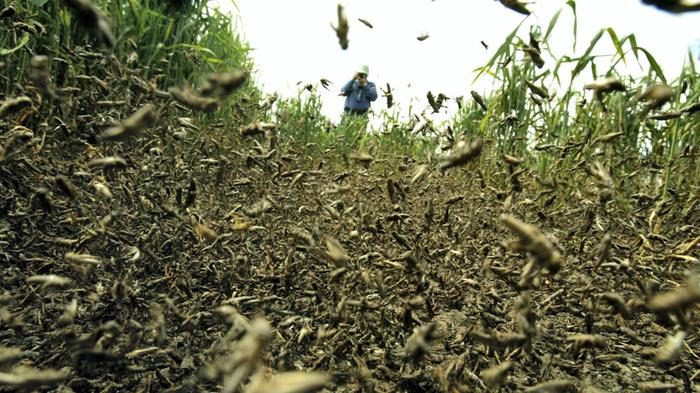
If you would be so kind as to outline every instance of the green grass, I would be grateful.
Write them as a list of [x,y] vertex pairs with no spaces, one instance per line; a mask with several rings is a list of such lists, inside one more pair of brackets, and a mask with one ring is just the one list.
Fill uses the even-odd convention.
[[[489,144],[478,164],[481,172],[498,188],[507,188],[509,183],[501,156],[506,153],[524,159],[525,172],[540,178],[564,178],[568,187],[561,192],[571,196],[590,183],[589,167],[598,160],[610,171],[619,190],[626,193],[645,192],[655,195],[697,189],[700,184],[698,114],[665,121],[648,119],[649,111],[636,98],[652,82],[668,83],[677,94],[662,110],[675,111],[700,101],[700,79],[691,61],[677,79],[665,74],[651,53],[638,44],[635,34],[619,37],[613,28],[601,29],[582,49],[575,38],[571,53],[552,53],[546,42],[553,34],[577,33],[576,3],[570,0],[546,25],[523,32],[523,26],[516,26],[485,65],[476,70],[476,78],[492,78],[494,87],[486,96],[487,108],[484,112],[470,97],[452,120],[425,133],[413,134],[414,120],[399,122],[395,113],[379,112],[383,124],[373,133],[364,132],[362,123],[346,122],[334,126],[321,112],[321,100],[315,93],[302,91],[297,97],[280,101],[266,115],[255,109],[262,96],[252,83],[234,94],[220,110],[212,114],[194,114],[202,129],[199,139],[218,139],[217,153],[225,155],[243,143],[235,131],[238,126],[258,119],[277,122],[280,148],[301,153],[308,165],[318,165],[320,161],[341,166],[352,151],[371,152],[378,160],[409,156],[418,161],[433,161],[444,152],[438,148],[451,142],[449,128],[456,139],[482,139]],[[57,61],[65,49],[98,52],[93,34],[78,23],[75,14],[59,0],[17,2],[18,14],[29,15],[44,28],[30,35],[18,29],[0,28],[0,58],[7,70],[0,79],[0,91],[7,96],[19,95],[18,84],[26,78],[31,54],[45,54],[52,57],[53,80],[58,88],[87,86],[78,76],[87,74],[116,84],[119,79],[123,92],[133,75],[161,89],[188,83],[197,85],[208,72],[235,69],[254,70],[248,45],[237,35],[229,16],[208,7],[208,0],[196,1],[179,8],[164,0],[97,1],[112,23],[116,46],[110,53],[117,61],[103,60],[99,67],[77,55]],[[573,87],[606,76],[620,77],[628,90],[607,94],[603,101],[608,111],[587,92]],[[530,34],[539,38],[544,67],[538,69],[522,49],[529,44]],[[635,62],[649,70],[646,76],[637,80],[621,75],[620,68]],[[547,88],[552,99],[535,99],[526,82]],[[66,107],[49,109],[67,117],[81,115],[87,108]],[[556,25],[562,12],[574,13],[573,29]],[[98,100],[128,99],[130,106],[140,103],[107,90]],[[612,42],[613,54],[598,51],[601,42]],[[605,143],[600,137],[618,132],[622,135]],[[601,59],[610,60],[611,67],[601,68]]]

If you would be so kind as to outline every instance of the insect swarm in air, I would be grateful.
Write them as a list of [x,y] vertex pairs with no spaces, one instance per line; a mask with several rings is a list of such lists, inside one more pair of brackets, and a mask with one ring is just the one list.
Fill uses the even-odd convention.
[[[346,78],[327,67],[321,73],[294,74],[293,57],[278,51],[293,92],[273,89],[258,50],[238,38],[251,23],[243,6],[237,23],[205,2],[91,1],[94,20],[114,21],[114,47],[100,45],[95,25],[89,27],[66,1],[4,1],[0,14],[0,391],[124,391],[282,393],[322,391],[550,392],[645,391],[692,391],[700,342],[696,336],[698,291],[694,278],[699,253],[698,75],[689,68],[674,76],[653,62],[654,53],[605,27],[597,44],[584,35],[570,51],[553,43],[572,28],[572,2],[563,2],[557,17],[540,14],[541,4],[490,2],[483,3],[503,19],[512,35],[461,37],[457,48],[477,52],[478,70],[465,69],[450,89],[438,83],[451,69],[449,56],[430,58],[442,27],[450,19],[446,0],[422,1],[423,18],[402,30],[377,6],[360,9],[348,1],[337,20],[335,1],[319,22],[301,1],[287,18],[298,26],[317,23],[331,50],[321,56],[327,64],[369,63],[379,96],[364,119],[346,121],[341,99],[333,93]],[[387,34],[396,34],[394,53],[403,43],[414,50],[409,68],[424,60],[431,64],[407,83],[367,51]],[[665,13],[631,1],[628,17],[643,8],[657,28]],[[581,28],[589,17],[579,1],[576,16]],[[352,38],[355,48],[337,51],[339,42]],[[604,51],[617,36],[622,51]],[[395,17],[403,17],[413,5],[406,1]],[[415,38],[425,30],[431,36],[420,42]],[[667,30],[668,42],[680,33]]]

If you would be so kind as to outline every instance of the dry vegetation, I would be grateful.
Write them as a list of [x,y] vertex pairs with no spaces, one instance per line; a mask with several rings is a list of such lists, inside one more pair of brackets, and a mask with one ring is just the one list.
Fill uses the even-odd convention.
[[[226,30],[223,15],[210,14],[192,24],[149,2],[111,5],[106,13],[84,0],[6,4],[0,17],[0,91],[0,391],[82,392],[230,392],[265,393],[325,391],[354,392],[541,392],[698,391],[700,375],[698,328],[700,225],[697,112],[700,83],[691,69],[669,87],[659,69],[649,74],[665,81],[637,91],[612,74],[588,85],[596,100],[581,103],[572,116],[565,108],[585,93],[555,98],[544,88],[539,42],[533,34],[527,44],[512,34],[487,67],[504,62],[501,87],[491,95],[465,103],[458,117],[444,131],[424,120],[392,126],[382,135],[355,134],[352,124],[329,131],[312,99],[283,101],[273,111],[250,84],[246,49]],[[160,55],[159,36],[168,25],[182,41],[172,41]],[[575,64],[579,73],[593,60],[582,55]],[[335,31],[348,33],[342,18]],[[190,30],[199,23],[210,33]],[[232,40],[217,48],[221,36]],[[225,51],[235,47],[237,58]]]

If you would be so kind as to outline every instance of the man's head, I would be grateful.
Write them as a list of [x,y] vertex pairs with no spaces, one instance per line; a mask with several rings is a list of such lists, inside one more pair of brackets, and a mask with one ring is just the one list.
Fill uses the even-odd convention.
[[365,80],[366,79],[369,73],[369,69],[368,65],[362,65],[357,68],[356,73],[360,76],[364,76]]

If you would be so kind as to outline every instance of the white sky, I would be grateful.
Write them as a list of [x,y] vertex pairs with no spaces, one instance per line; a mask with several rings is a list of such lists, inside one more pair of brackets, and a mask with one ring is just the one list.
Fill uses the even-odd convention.
[[[296,96],[299,88],[297,81],[317,84],[321,77],[334,82],[329,91],[319,88],[323,103],[323,112],[335,122],[342,111],[344,98],[337,95],[343,83],[350,79],[359,64],[366,63],[370,68],[369,79],[382,88],[389,82],[394,90],[394,96],[404,113],[411,103],[417,113],[427,106],[426,94],[429,89],[436,95],[440,92],[452,97],[469,94],[472,89],[482,92],[493,82],[486,76],[473,85],[474,69],[485,64],[507,35],[522,21],[524,16],[510,10],[493,0],[342,0],[350,25],[348,50],[342,50],[330,23],[336,24],[336,1],[320,0],[234,0],[215,0],[223,9],[232,12],[237,29],[253,49],[257,83],[267,92],[277,92],[286,97]],[[573,15],[563,0],[539,0],[528,7],[534,12],[524,21],[521,36],[526,37],[530,25],[539,24],[544,30],[555,12],[564,7],[549,44],[556,55],[581,55],[600,28],[613,27],[620,39],[631,32],[636,35],[638,44],[651,52],[660,64],[670,81],[678,76],[690,45],[700,38],[700,13],[672,15],[642,4],[640,0],[580,0],[576,2],[578,17],[578,41],[575,54],[572,50]],[[604,34],[595,53],[614,53],[609,37]],[[630,74],[644,72],[631,55],[628,61]],[[372,105],[375,111],[385,108],[385,98],[381,97]],[[372,30],[359,22],[358,17],[368,20],[375,26]],[[415,38],[426,32],[430,37],[421,43]],[[450,103],[446,112],[452,112],[456,104]],[[481,39],[489,45],[488,51],[480,43]],[[584,73],[583,78],[590,78],[590,73]]]

